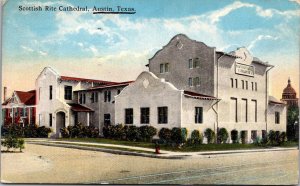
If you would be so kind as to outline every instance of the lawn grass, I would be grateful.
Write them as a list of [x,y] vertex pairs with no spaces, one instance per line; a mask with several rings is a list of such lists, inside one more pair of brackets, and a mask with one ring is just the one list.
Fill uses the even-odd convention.
[[[218,151],[233,150],[237,150],[258,149],[266,149],[274,147],[296,147],[298,146],[298,142],[289,141],[284,144],[280,146],[260,146],[253,144],[211,144],[189,145],[184,145],[184,146],[180,148],[167,145],[160,145],[160,149],[163,150],[173,151],[180,152],[190,152],[211,151]],[[56,139],[59,141],[90,142],[95,143],[112,144],[128,146],[140,147],[151,148],[155,149],[155,144],[148,142],[136,142],[120,140],[107,139],[103,138],[71,138],[73,139],[67,138],[63,138],[61,139]]]

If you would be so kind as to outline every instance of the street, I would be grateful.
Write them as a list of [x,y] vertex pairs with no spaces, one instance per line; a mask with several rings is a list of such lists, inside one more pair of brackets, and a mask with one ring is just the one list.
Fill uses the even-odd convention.
[[233,154],[204,155],[200,157],[195,157],[183,159],[160,159],[135,156],[119,155],[100,152],[44,146],[40,145],[26,144],[26,148],[23,153],[2,153],[1,160],[1,178],[3,182],[14,183],[91,183],[98,184],[102,183],[119,184],[225,184],[229,185],[234,184],[277,184],[281,185],[298,183],[298,150],[243,153]]

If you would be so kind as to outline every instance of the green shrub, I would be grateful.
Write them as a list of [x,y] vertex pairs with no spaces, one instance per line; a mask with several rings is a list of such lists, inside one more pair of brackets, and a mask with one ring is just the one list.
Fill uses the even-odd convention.
[[286,132],[281,132],[279,136],[279,142],[278,140],[279,145],[280,145],[286,142],[287,140],[287,136]]
[[25,148],[25,143],[24,139],[17,139],[17,149],[18,147],[21,153],[23,151],[21,150]]
[[215,133],[212,129],[208,128],[207,128],[204,133],[204,135],[207,139],[207,143],[209,144],[214,142],[215,134]]
[[231,137],[232,143],[238,143],[238,131],[235,129],[231,131]]
[[7,148],[7,152],[8,151],[12,148],[18,148],[18,141],[17,137],[13,136],[6,136],[3,142],[2,143],[3,146]]
[[171,131],[171,140],[172,142],[177,144],[178,145],[186,142],[187,130],[185,128],[181,129],[181,128],[174,127]]
[[62,138],[69,138],[70,137],[69,130],[65,127],[64,127],[60,129],[60,131]]
[[51,131],[51,129],[47,127],[43,126],[39,127],[36,125],[27,125],[23,127],[23,126],[15,124],[10,124],[12,125],[1,126],[2,136],[14,136],[19,137],[34,138],[39,137],[41,138],[48,137],[48,135]]
[[139,128],[135,126],[129,126],[128,131],[126,136],[127,138],[127,140],[132,141],[139,141],[141,138],[141,136]]
[[40,126],[42,127],[38,127],[37,130],[37,136],[40,138],[47,138],[49,133],[51,133],[51,129],[44,126]]
[[275,145],[276,143],[276,132],[272,130],[270,130],[268,136],[268,141],[270,145]]
[[152,139],[154,135],[155,136],[157,132],[157,129],[152,126],[141,126],[140,129],[141,137],[143,141],[148,141],[149,143]]
[[226,143],[229,136],[229,135],[226,129],[225,128],[221,128],[218,133],[218,142],[222,143]]
[[241,131],[241,138],[242,144],[245,144],[246,142],[246,136],[247,138],[246,133],[248,131]]
[[170,129],[166,128],[161,128],[159,132],[159,137],[164,143],[168,143],[171,142],[171,136],[172,134]]
[[191,134],[191,143],[194,144],[202,144],[203,140],[203,137],[198,130],[193,130]]

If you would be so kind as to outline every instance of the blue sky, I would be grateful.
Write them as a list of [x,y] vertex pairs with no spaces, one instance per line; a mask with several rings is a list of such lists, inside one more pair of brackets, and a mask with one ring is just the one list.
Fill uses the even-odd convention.
[[[34,79],[45,66],[52,66],[61,74],[110,80],[134,80],[142,70],[147,70],[144,66],[152,55],[169,41],[176,34],[183,33],[191,38],[205,43],[210,46],[214,46],[219,50],[228,52],[242,46],[246,47],[255,56],[276,66],[272,73],[271,78],[276,78],[271,87],[271,91],[276,97],[280,97],[280,93],[286,85],[287,78],[291,76],[295,89],[299,84],[299,36],[300,16],[299,2],[276,0],[243,1],[191,0],[187,1],[179,0],[154,0],[150,1],[142,0],[107,0],[97,1],[93,0],[85,1],[72,0],[58,1],[8,0],[3,8],[3,86],[8,86],[11,91],[15,89],[30,89],[34,87]],[[59,11],[51,12],[41,11],[33,12],[17,10],[19,5],[24,6],[87,6],[91,9],[95,7],[112,7],[116,10],[116,6],[136,8],[136,15],[94,15],[90,12],[63,12]],[[28,78],[24,79],[24,69],[29,69]]]

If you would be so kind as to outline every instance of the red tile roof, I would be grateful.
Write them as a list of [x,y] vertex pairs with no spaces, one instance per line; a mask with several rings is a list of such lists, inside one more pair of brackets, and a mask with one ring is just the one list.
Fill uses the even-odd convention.
[[[14,92],[19,99],[20,101],[20,103],[27,105],[35,105],[36,103],[35,97],[36,95],[36,91],[34,90],[32,90],[27,92],[23,91],[14,91]],[[12,98],[8,98],[2,105],[7,105],[9,103]]]
[[201,94],[194,92],[184,90],[184,94],[192,97],[205,99],[216,100],[218,99],[215,97],[202,94]]
[[93,112],[93,110],[89,108],[79,104],[73,103],[69,103],[70,107],[71,105],[71,110],[75,111],[76,112]]
[[64,76],[60,76],[60,79],[64,81],[76,81],[80,82],[78,81],[85,82],[93,83],[91,82],[96,83],[104,84],[113,83],[117,83],[115,82],[106,81],[100,80],[90,79],[82,78],[74,77]]
[[127,81],[125,82],[114,82],[98,86],[92,87],[87,89],[81,90],[77,90],[80,91],[86,91],[97,90],[107,88],[117,87],[124,86],[128,86],[129,84],[135,82],[133,81]]

